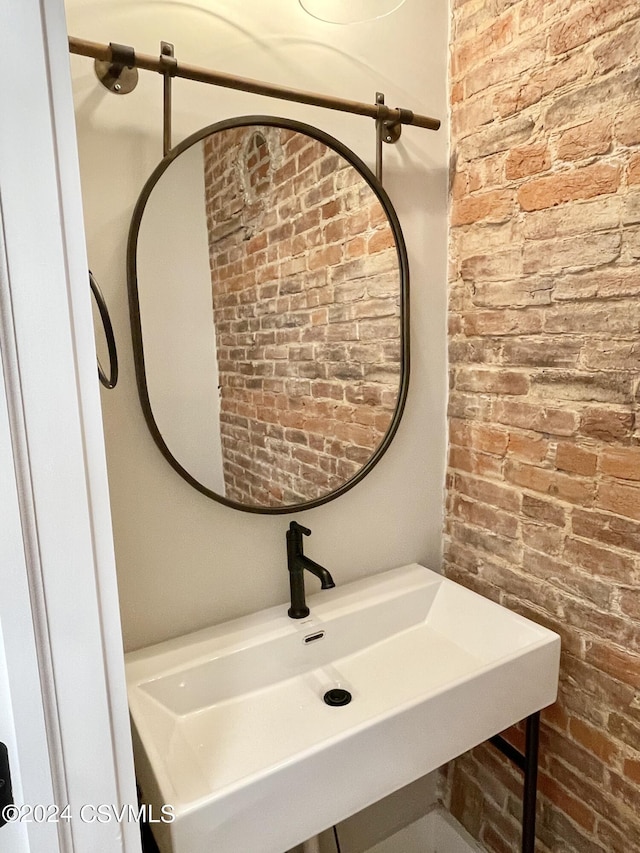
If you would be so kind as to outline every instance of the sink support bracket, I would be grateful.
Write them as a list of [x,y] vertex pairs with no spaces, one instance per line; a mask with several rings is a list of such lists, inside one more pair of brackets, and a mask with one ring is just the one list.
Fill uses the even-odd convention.
[[524,775],[522,825],[522,853],[534,853],[535,843],[537,786],[539,742],[540,712],[536,712],[525,719],[525,749],[524,754],[500,735],[490,738],[490,742],[522,771]]

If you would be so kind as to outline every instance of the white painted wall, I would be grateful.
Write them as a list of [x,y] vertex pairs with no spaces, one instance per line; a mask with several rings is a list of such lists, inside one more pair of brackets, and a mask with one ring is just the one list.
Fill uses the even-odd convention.
[[[126,647],[132,649],[288,599],[284,533],[292,516],[314,532],[305,543],[308,554],[330,568],[337,584],[415,560],[435,568],[440,564],[445,440],[445,371],[447,107],[446,89],[448,4],[432,0],[408,0],[396,13],[383,20],[347,26],[324,24],[307,15],[296,0],[122,0],[67,0],[69,33],[89,40],[130,44],[140,52],[158,55],[160,39],[175,42],[177,59],[240,75],[373,103],[376,90],[385,92],[387,103],[442,118],[446,126],[438,133],[406,127],[398,146],[385,146],[385,185],[397,209],[405,233],[411,268],[412,375],[406,412],[390,450],[366,479],[338,500],[297,516],[245,514],[219,505],[196,492],[169,467],[148,435],[136,394],[129,330],[125,275],[125,249],[128,224],[137,195],[162,154],[162,82],[160,76],[141,71],[139,87],[128,96],[115,96],[97,84],[90,59],[72,57],[89,263],[109,303],[122,361],[119,387],[102,393],[123,628]],[[174,85],[174,142],[207,124],[236,115],[267,113],[307,121],[338,137],[373,166],[375,147],[372,120],[177,80]]]

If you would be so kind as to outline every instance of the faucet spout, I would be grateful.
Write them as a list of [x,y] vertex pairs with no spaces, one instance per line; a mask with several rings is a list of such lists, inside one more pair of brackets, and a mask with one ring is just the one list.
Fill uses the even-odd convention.
[[303,555],[300,560],[304,568],[320,579],[321,583],[321,589],[335,588],[335,583],[329,571],[324,567],[307,557]]
[[304,571],[307,570],[320,579],[322,589],[333,588],[335,584],[328,570],[303,554],[303,535],[309,536],[312,531],[292,520],[286,534],[287,548],[287,557],[291,596],[291,604],[287,614],[294,619],[305,618],[310,612],[305,600]]

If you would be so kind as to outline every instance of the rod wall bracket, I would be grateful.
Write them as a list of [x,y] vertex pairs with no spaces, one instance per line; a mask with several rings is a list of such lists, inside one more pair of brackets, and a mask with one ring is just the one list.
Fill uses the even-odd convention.
[[177,74],[178,64],[174,54],[174,44],[165,41],[161,41],[160,46],[161,50],[159,59],[160,71],[163,75],[163,155],[166,156],[172,148],[172,80]]
[[399,109],[393,112],[400,114],[400,118],[391,119],[388,117],[390,112],[389,108],[385,105],[385,97],[383,93],[377,91],[376,96],[376,103],[378,111],[376,122],[376,175],[381,183],[383,175],[383,157],[382,152],[383,148],[382,143],[384,142],[390,144],[396,143],[400,138],[402,130],[402,123],[410,123],[413,117],[412,111]]
[[94,67],[96,75],[104,87],[115,94],[122,95],[127,94],[134,90],[138,82],[138,71],[135,65],[135,52],[133,48],[128,46],[110,43],[111,55],[111,60],[95,60]]

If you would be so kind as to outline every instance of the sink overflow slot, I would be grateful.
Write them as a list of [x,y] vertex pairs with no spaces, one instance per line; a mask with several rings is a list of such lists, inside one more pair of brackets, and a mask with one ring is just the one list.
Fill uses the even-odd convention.
[[309,644],[316,641],[321,639],[325,633],[324,629],[305,636],[303,640],[304,644]]

